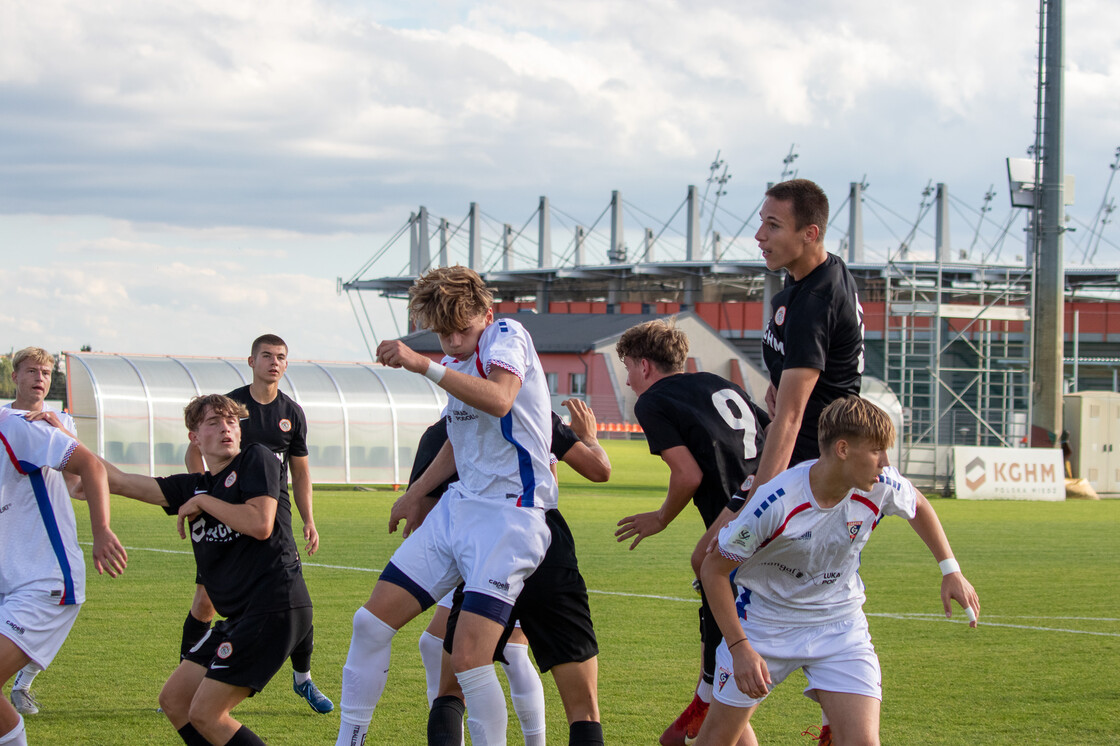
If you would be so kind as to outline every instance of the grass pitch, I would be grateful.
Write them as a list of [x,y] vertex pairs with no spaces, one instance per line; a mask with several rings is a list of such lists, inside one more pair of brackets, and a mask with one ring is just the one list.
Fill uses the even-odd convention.
[[[951,622],[940,611],[938,565],[902,519],[883,520],[862,559],[871,630],[883,667],[882,743],[886,744],[1104,744],[1120,730],[1120,561],[1116,540],[1120,523],[1120,501],[1049,503],[934,500],[958,558],[982,598],[981,627],[970,631],[956,608]],[[613,540],[619,518],[658,507],[663,497],[668,470],[638,442],[607,442],[614,466],[611,483],[592,486],[561,466],[561,506],[576,538],[600,644],[600,698],[606,741],[617,744],[652,744],[691,698],[698,669],[697,597],[692,592],[688,556],[703,527],[691,507],[667,530],[630,551]],[[170,519],[156,508],[114,497],[112,525],[129,551],[129,569],[116,581],[90,572],[85,608],[55,663],[33,684],[43,711],[26,719],[30,744],[175,744],[179,739],[156,709],[159,688],[176,663],[181,626],[193,593],[193,560]],[[316,647],[312,671],[317,685],[337,703],[354,610],[363,603],[400,537],[386,534],[387,515],[396,493],[319,489],[314,502],[322,549],[305,563],[305,576],[315,603]],[[397,635],[388,687],[375,714],[369,744],[423,744],[426,714],[423,672],[416,644],[429,616],[425,614]],[[264,692],[242,704],[233,714],[273,745],[334,744],[339,714],[317,715],[291,692],[290,670],[283,670]],[[753,718],[763,744],[807,744],[799,732],[820,720],[816,706],[800,694],[805,679],[798,673],[778,687]],[[551,744],[567,743],[567,728],[551,677],[544,676]],[[521,741],[511,708],[510,744]]]

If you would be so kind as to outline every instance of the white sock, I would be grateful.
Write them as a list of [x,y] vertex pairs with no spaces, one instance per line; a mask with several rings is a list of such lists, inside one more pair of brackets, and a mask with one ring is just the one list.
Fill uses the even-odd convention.
[[6,734],[0,735],[0,746],[28,746],[23,717],[19,715],[19,719],[16,726]]
[[353,618],[353,629],[351,643],[343,671],[342,692],[340,701],[341,717],[340,730],[335,746],[356,746],[363,743],[375,708],[387,682],[392,638],[397,632],[363,607],[359,607]]
[[506,736],[507,714],[505,703],[505,697],[493,665],[489,664],[455,674],[463,691],[468,714],[467,723],[473,743],[488,746],[506,746]]
[[21,689],[25,690],[29,689],[34,678],[44,670],[35,663],[31,662],[18,672],[13,682],[12,689]]
[[509,683],[511,699],[516,713],[520,722],[526,746],[544,746],[546,726],[544,692],[540,678],[530,659],[527,645],[507,643],[504,649],[504,655],[510,663],[502,665]]
[[302,684],[307,681],[311,680],[310,672],[299,672],[293,670],[293,680],[296,685]]
[[443,654],[443,640],[431,634],[425,630],[420,637],[418,645],[425,671],[429,709],[436,696],[438,696]]
[[713,684],[701,680],[701,681],[697,688],[696,694],[702,702],[710,703],[712,699],[713,689]]

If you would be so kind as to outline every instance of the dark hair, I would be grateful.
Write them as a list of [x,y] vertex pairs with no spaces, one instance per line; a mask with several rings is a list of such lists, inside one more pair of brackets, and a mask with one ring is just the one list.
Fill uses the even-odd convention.
[[765,195],[776,200],[791,202],[797,230],[801,230],[810,225],[817,225],[819,229],[818,241],[823,240],[828,222],[829,214],[829,206],[828,199],[823,190],[815,183],[806,179],[794,179],[776,184],[766,191]]
[[283,346],[286,352],[288,347],[285,341],[280,337],[274,334],[264,334],[255,339],[252,344],[250,357],[255,357],[260,347],[264,345],[275,346]]

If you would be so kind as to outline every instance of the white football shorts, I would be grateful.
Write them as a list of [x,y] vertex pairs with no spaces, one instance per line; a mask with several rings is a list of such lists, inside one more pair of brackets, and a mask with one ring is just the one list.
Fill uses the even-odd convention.
[[[815,690],[856,694],[882,700],[880,664],[870,638],[866,617],[861,613],[855,618],[816,627],[778,627],[740,621],[750,644],[765,660],[772,682],[771,690],[798,668],[802,668],[809,682],[803,694],[814,701],[819,701]],[[717,650],[717,667],[714,697],[723,704],[743,708],[754,706],[766,697],[755,699],[741,692],[734,679],[733,658],[723,641]]]
[[0,634],[8,638],[35,663],[45,670],[49,666],[65,641],[78,615],[81,605],[60,605],[41,591],[18,591],[0,596]]
[[455,588],[461,580],[465,583],[464,591],[484,594],[512,606],[520,593],[525,580],[542,561],[552,538],[542,509],[517,507],[514,501],[500,501],[466,496],[452,484],[418,529],[394,553],[389,561],[435,600]]

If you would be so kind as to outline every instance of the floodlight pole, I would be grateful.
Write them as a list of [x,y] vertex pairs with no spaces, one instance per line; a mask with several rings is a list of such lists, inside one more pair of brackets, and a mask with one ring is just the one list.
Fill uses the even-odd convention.
[[1064,201],[1063,78],[1064,70],[1063,33],[1064,8],[1062,0],[1041,0],[1043,8],[1042,19],[1045,24],[1045,59],[1045,82],[1040,94],[1044,97],[1041,180],[1035,195],[1036,213],[1034,237],[1036,247],[1034,328],[1035,342],[1033,423],[1038,434],[1032,433],[1032,445],[1055,446],[1063,427],[1062,414],[1064,379],[1064,274],[1063,257]]

